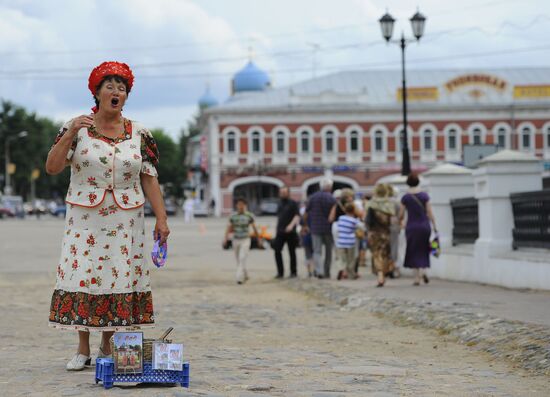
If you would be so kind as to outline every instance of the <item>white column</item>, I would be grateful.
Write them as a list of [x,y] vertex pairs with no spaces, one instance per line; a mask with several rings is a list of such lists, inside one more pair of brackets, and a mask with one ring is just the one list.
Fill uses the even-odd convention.
[[542,168],[540,160],[533,155],[517,151],[503,150],[482,160],[479,164],[479,168],[474,171],[475,195],[479,205],[479,237],[475,244],[475,257],[479,265],[483,264],[489,257],[511,251],[512,243],[513,215],[510,199],[510,193],[540,190],[542,189]]
[[216,217],[221,216],[221,210],[223,205],[222,200],[223,199],[220,188],[220,164],[219,141],[220,136],[219,133],[219,127],[217,121],[215,120],[215,116],[210,116],[208,120],[208,126],[209,158],[209,180],[211,197],[215,200],[215,206],[214,213]]
[[452,208],[450,202],[452,199],[469,197],[474,197],[474,183],[471,169],[452,164],[444,164],[435,167],[422,174],[424,181],[424,186],[429,195],[440,238],[440,243],[442,248],[446,248],[452,246],[452,239],[453,223]]

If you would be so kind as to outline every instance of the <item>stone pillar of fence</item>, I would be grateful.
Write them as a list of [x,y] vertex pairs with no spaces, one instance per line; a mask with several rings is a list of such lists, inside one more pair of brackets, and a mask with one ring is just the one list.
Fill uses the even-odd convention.
[[542,169],[540,160],[533,155],[516,151],[504,150],[483,159],[479,164],[479,168],[473,171],[475,190],[475,197],[478,201],[479,209],[479,237],[475,244],[475,253],[476,261],[482,261],[486,258],[508,252],[512,249],[512,231],[514,223],[510,194],[518,192],[542,190]]
[[474,186],[472,170],[464,167],[452,164],[445,164],[437,166],[422,174],[425,182],[425,187],[430,196],[433,210],[440,237],[440,242],[442,249],[452,245],[453,225],[453,218],[450,200],[458,198],[470,197],[474,197]]

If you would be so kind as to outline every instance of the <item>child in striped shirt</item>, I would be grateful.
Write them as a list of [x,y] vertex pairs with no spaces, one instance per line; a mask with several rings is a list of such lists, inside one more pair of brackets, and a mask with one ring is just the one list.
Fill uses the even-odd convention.
[[337,225],[338,237],[336,241],[336,246],[339,251],[341,261],[345,270],[341,270],[338,275],[339,280],[343,278],[345,272],[350,279],[357,279],[358,276],[355,270],[356,240],[356,230],[362,226],[361,222],[355,215],[355,207],[353,203],[347,203],[344,208],[345,214],[340,216],[337,221]]

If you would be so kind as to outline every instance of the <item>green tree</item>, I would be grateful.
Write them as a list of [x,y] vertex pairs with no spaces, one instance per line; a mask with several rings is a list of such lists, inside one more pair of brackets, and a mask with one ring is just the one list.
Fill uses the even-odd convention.
[[160,155],[159,163],[157,169],[159,176],[159,183],[166,186],[168,195],[178,195],[179,191],[179,186],[185,177],[185,171],[183,165],[180,161],[180,151],[178,146],[169,135],[168,135],[161,129],[153,129],[151,132],[157,144]]
[[16,171],[12,178],[12,183],[15,189],[14,193],[29,199],[31,182],[30,177],[33,169],[39,169],[40,177],[36,181],[36,196],[45,198],[56,197],[62,197],[68,185],[70,173],[68,169],[54,177],[45,174],[45,162],[49,150],[59,129],[59,125],[48,119],[39,117],[34,113],[28,113],[25,109],[10,102],[2,101],[0,111],[0,156],[2,175],[4,175],[4,151],[6,140],[10,137],[14,137],[22,131],[27,131],[28,135],[24,138],[12,139],[10,145],[10,161],[16,165]]

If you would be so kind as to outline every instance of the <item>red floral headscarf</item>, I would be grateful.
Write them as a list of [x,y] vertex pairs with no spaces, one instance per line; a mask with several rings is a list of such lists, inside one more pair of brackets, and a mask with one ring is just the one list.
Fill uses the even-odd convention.
[[[120,76],[126,80],[128,85],[128,90],[131,90],[134,81],[134,77],[132,72],[129,66],[125,63],[118,62],[114,61],[104,62],[98,66],[94,68],[90,74],[88,83],[88,87],[92,94],[95,96],[97,88],[100,83],[105,76],[114,75]],[[91,109],[96,113],[98,109],[95,106]]]

